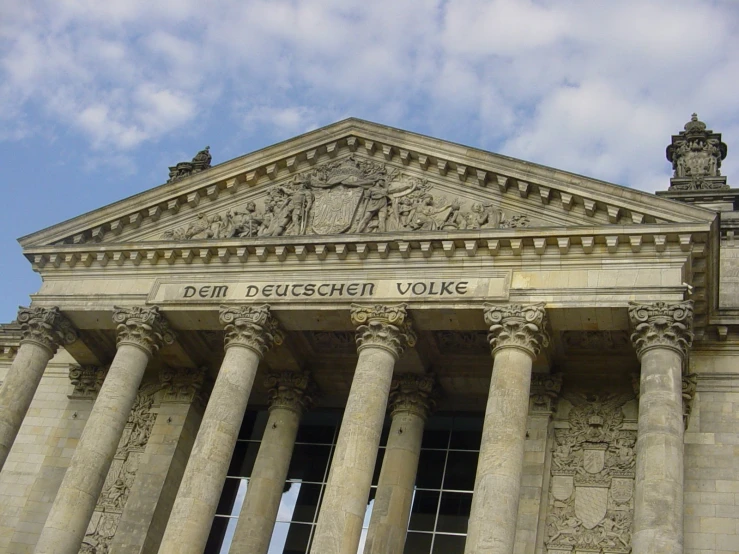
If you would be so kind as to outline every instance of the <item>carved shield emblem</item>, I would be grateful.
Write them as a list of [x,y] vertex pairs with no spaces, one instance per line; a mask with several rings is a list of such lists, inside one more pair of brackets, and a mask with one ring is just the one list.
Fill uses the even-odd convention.
[[576,486],[575,505],[575,514],[581,520],[584,527],[588,529],[592,529],[604,518],[607,509],[608,493],[608,488],[602,487]]
[[633,480],[626,478],[613,478],[611,488],[611,496],[613,500],[619,503],[624,503],[629,501],[633,495]]
[[601,449],[585,449],[583,452],[583,468],[589,473],[596,474],[603,470],[605,461],[605,451]]
[[565,501],[572,495],[574,488],[574,480],[573,476],[560,475],[556,475],[552,477],[551,491],[554,498],[560,501]]
[[358,187],[347,188],[340,186],[315,191],[315,198],[312,210],[312,230],[318,234],[332,234],[343,233],[349,229],[353,221],[363,193],[364,188]]

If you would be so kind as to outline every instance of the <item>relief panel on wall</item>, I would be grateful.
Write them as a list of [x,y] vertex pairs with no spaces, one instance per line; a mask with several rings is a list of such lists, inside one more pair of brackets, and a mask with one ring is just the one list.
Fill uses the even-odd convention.
[[634,395],[597,395],[565,394],[564,396],[572,405],[566,424],[555,429],[549,497],[546,546],[548,554],[625,554],[630,552],[633,512],[636,430],[624,425],[623,407]]

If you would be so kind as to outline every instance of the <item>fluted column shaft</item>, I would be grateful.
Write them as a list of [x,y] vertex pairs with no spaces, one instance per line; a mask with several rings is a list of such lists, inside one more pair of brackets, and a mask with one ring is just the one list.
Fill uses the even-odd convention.
[[19,349],[0,388],[0,471],[2,469],[48,363],[60,345],[70,344],[76,340],[77,334],[67,319],[59,313],[58,308],[34,308],[19,308],[17,319],[22,328],[22,338]]
[[249,479],[247,490],[229,552],[236,554],[248,552],[254,554],[267,554],[286,480],[301,416],[304,408],[311,400],[312,388],[310,378],[307,374],[294,372],[272,373],[267,380],[267,385],[270,389],[270,400],[269,417],[252,473]]
[[546,315],[543,304],[531,305],[485,305],[485,320],[490,326],[489,340],[493,351],[494,364],[485,416],[465,550],[466,554],[512,554],[514,545],[524,453],[524,447],[533,361],[542,347],[548,344],[546,330]]
[[392,421],[384,456],[364,550],[364,554],[395,554],[403,551],[411,508],[425,422],[429,412],[433,407],[434,378],[430,376],[422,376],[406,374],[393,380],[389,397]]
[[264,353],[274,343],[282,340],[275,321],[270,314],[269,307],[265,305],[260,307],[221,308],[220,321],[225,327],[225,356],[208,403],[179,488],[159,551],[160,554],[201,554],[204,550],[246,408],[259,363]]
[[405,305],[393,306],[366,306],[352,305],[351,320],[357,326],[358,360],[335,451],[311,549],[311,554],[356,554],[369,493],[395,363],[406,345],[413,345],[415,340]]
[[149,360],[163,343],[172,343],[175,337],[156,307],[136,308],[116,309],[113,318],[117,325],[118,349],[101,388],[53,504],[35,550],[36,554],[76,554],[79,550],[136,397],[145,370]]
[[631,304],[629,312],[633,329],[632,340],[641,363],[638,431],[636,449],[636,469],[634,499],[634,525],[632,537],[633,554],[679,554],[683,552],[683,445],[682,372],[683,364],[692,340],[692,327],[693,309],[692,302],[669,304],[659,302],[650,304]]

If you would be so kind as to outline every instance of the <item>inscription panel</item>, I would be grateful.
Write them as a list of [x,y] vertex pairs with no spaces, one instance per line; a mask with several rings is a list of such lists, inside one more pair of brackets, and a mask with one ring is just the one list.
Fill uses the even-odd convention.
[[266,302],[270,303],[293,302],[319,302],[406,301],[465,301],[504,300],[508,298],[510,275],[504,273],[487,278],[391,279],[324,281],[299,280],[280,282],[253,281],[249,280],[227,281],[176,281],[160,280],[156,282],[147,301],[158,304],[179,303],[177,304],[228,302]]

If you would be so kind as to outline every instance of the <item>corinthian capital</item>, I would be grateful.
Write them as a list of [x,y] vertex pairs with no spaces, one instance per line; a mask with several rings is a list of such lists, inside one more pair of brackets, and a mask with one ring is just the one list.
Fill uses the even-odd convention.
[[74,386],[74,390],[70,397],[76,399],[95,399],[102,386],[108,370],[108,368],[89,365],[82,366],[78,365],[74,365],[69,367],[69,377],[72,385]]
[[169,367],[164,367],[160,372],[160,381],[162,385],[162,401],[168,402],[191,403],[195,401],[201,393],[204,384],[207,371],[207,368]]
[[282,372],[273,372],[268,374],[265,384],[268,388],[270,400],[269,411],[278,408],[287,409],[295,412],[301,414],[312,407],[317,391],[315,384],[308,373],[292,371],[286,371]]
[[392,381],[389,396],[389,409],[392,417],[401,412],[407,412],[415,414],[425,420],[436,405],[437,395],[436,382],[433,375],[419,375],[406,373],[397,375]]
[[542,347],[549,346],[549,337],[546,330],[547,322],[547,317],[544,303],[527,305],[514,304],[502,305],[484,304],[484,318],[489,327],[488,340],[492,348],[493,356],[500,348],[518,348],[525,351],[533,358],[537,357]]
[[260,306],[242,306],[236,307],[220,306],[220,321],[225,329],[225,348],[237,345],[254,350],[260,357],[275,344],[281,344],[283,340],[283,335],[275,318],[271,316],[268,304]]
[[416,337],[409,314],[407,312],[407,304],[402,304],[389,306],[383,305],[374,305],[370,306],[351,304],[351,321],[356,327],[356,340],[359,351],[368,346],[385,349],[398,359],[406,347],[415,345]]
[[678,352],[684,358],[687,354],[693,339],[692,325],[693,321],[693,301],[684,302],[674,303],[657,302],[653,303],[642,303],[630,302],[628,311],[632,328],[631,339],[639,359],[648,350],[655,347],[668,348]]
[[36,344],[46,349],[53,355],[57,350],[59,346],[71,344],[78,338],[78,334],[68,319],[62,315],[57,307],[46,308],[38,307],[25,308],[20,306],[17,317],[17,321],[21,325],[22,335],[21,344],[26,342]]
[[154,356],[163,344],[172,344],[175,339],[175,333],[171,330],[168,322],[159,312],[159,308],[155,306],[147,307],[134,307],[126,308],[114,307],[113,320],[117,325],[117,345],[130,344],[139,347]]

